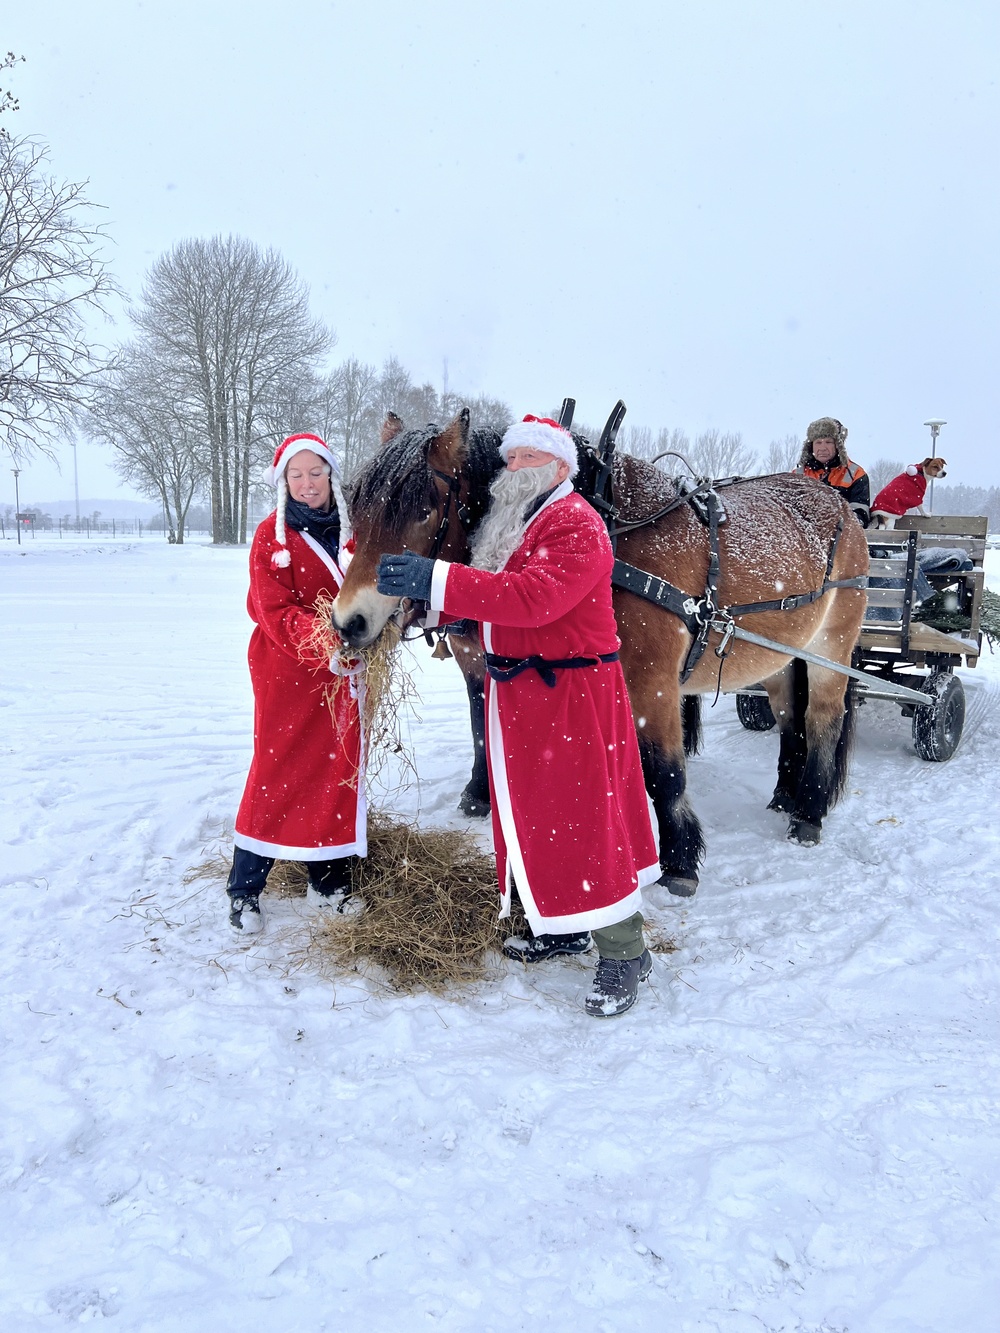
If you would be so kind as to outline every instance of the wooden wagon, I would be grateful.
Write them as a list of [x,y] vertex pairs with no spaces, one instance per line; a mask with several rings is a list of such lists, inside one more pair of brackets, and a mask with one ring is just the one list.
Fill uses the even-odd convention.
[[[898,703],[904,716],[911,718],[914,749],[925,760],[939,762],[951,758],[960,743],[965,717],[964,687],[955,669],[975,667],[981,651],[980,619],[983,594],[987,518],[964,516],[904,516],[892,530],[868,530],[870,554],[868,608],[854,657],[856,698],[860,704],[869,699],[885,699]],[[756,687],[737,693],[737,711],[742,724],[750,730],[768,730],[775,724],[764,689]],[[918,554],[934,550],[963,551],[971,568],[938,570],[919,561]],[[926,600],[920,608],[916,590],[921,569],[935,595],[938,624]]]

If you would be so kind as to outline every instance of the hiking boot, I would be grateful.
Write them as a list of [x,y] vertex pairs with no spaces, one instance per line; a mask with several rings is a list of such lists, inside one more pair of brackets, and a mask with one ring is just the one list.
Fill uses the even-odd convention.
[[623,960],[601,957],[598,964],[592,990],[585,1002],[586,1013],[596,1017],[607,1017],[618,1016],[632,1007],[637,998],[639,982],[645,980],[652,970],[652,959],[647,949],[637,959]]
[[502,952],[508,958],[527,964],[536,963],[557,955],[582,955],[592,948],[592,939],[588,931],[569,934],[544,934],[527,937],[511,937],[503,943]]
[[261,933],[264,925],[259,896],[257,892],[230,892],[230,909],[229,922],[234,929],[246,936]]

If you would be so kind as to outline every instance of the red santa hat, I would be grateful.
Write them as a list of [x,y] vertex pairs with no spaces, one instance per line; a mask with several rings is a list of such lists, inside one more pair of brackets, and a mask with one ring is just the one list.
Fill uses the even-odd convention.
[[505,461],[512,450],[519,447],[530,448],[549,453],[568,464],[571,478],[575,476],[579,467],[576,445],[570,432],[550,418],[541,418],[528,414],[520,422],[513,424],[505,433],[499,447],[500,452]]
[[289,462],[294,455],[309,450],[318,456],[329,466],[332,491],[340,520],[340,546],[344,545],[351,537],[351,531],[347,503],[342,489],[340,469],[335,456],[321,437],[310,433],[298,433],[288,436],[276,449],[272,465],[265,473],[265,481],[276,486],[277,493],[275,535],[275,549],[272,555],[272,563],[278,567],[288,567],[291,558],[286,546],[285,519],[288,491],[285,473]]

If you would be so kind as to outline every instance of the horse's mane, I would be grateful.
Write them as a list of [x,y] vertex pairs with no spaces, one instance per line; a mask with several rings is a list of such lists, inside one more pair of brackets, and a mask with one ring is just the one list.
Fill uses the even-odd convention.
[[[365,466],[355,479],[350,489],[349,503],[352,512],[378,507],[382,521],[389,532],[398,533],[421,516],[427,502],[432,480],[427,454],[430,444],[443,430],[436,423],[429,423],[422,427],[403,431],[385,445]],[[490,482],[503,465],[499,452],[500,435],[491,429],[477,428],[469,432],[467,469],[470,477],[470,506],[477,522],[488,502]],[[481,509],[475,502],[479,496],[483,496]]]

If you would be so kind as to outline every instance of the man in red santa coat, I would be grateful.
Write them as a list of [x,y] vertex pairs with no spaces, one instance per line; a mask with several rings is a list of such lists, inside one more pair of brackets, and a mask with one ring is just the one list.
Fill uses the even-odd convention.
[[352,859],[367,854],[362,719],[363,678],[337,655],[319,657],[312,641],[319,597],[335,598],[343,579],[341,548],[351,534],[336,460],[320,436],[297,433],[278,446],[268,478],[277,488],[277,508],[258,526],[251,548],[248,612],[255,625],[248,652],[255,707],[253,760],[236,820],[234,861],[228,884],[233,928],[255,934],[263,927],[259,896],[276,858],[306,862],[312,901],[343,910],[350,892]]
[[502,917],[508,914],[515,885],[533,934],[522,950],[525,961],[588,950],[592,931],[601,958],[586,1009],[595,1016],[615,1016],[630,1008],[652,963],[642,937],[641,888],[661,873],[649,817],[634,726],[620,663],[610,579],[614,557],[603,521],[571,485],[578,466],[573,437],[554,421],[529,416],[506,431],[500,448],[507,465],[492,487],[493,502],[474,542],[472,568],[408,553],[380,557],[378,592],[423,601],[450,618],[479,620],[487,665],[487,748]]

